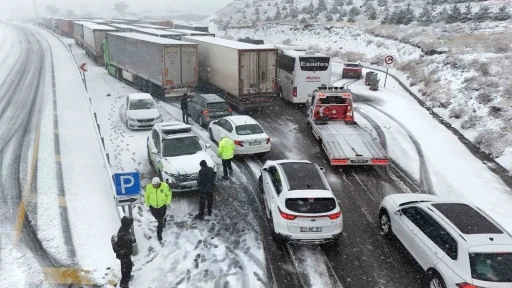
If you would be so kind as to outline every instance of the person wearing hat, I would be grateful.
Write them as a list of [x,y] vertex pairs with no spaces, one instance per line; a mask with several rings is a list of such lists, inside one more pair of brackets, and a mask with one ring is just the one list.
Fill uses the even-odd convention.
[[229,171],[229,175],[232,176],[233,175],[233,171],[231,162],[233,157],[234,157],[235,146],[233,141],[229,138],[227,136],[223,136],[218,146],[218,154],[222,160],[223,168],[223,175],[224,173],[223,179],[226,180],[228,179],[228,169]]
[[196,219],[203,220],[204,218],[204,211],[206,202],[208,202],[208,216],[211,216],[212,212],[213,202],[213,190],[215,185],[216,173],[213,168],[209,167],[206,161],[202,160],[199,164],[200,164],[200,170],[198,176],[197,184],[200,192],[199,213],[195,217]]
[[117,249],[116,258],[120,260],[121,264],[121,273],[122,277],[120,283],[120,288],[128,288],[132,270],[133,264],[131,258],[133,251],[133,240],[132,235],[130,230],[132,226],[133,222],[133,218],[125,216],[121,220],[121,226],[118,231],[117,236]]
[[168,184],[160,181],[159,177],[154,177],[151,184],[148,184],[145,189],[144,199],[147,206],[149,206],[152,215],[154,216],[158,223],[157,228],[157,233],[158,241],[162,241],[162,233],[164,225],[165,225],[164,220],[166,213],[167,208],[170,204],[172,199],[172,192]]

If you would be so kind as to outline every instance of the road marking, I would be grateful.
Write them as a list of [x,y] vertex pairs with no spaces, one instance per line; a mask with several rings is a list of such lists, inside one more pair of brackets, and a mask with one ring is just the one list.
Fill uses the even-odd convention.
[[63,207],[67,206],[66,198],[63,196],[59,196],[59,206]]
[[91,271],[72,268],[43,268],[43,272],[47,281],[52,284],[66,284],[71,285],[69,284],[82,285],[95,285],[95,283],[90,275]]
[[61,155],[55,155],[55,160],[56,162],[60,162],[61,160]]
[[[58,129],[54,129],[54,133],[56,134],[60,133],[58,131]],[[58,114],[53,114],[56,115]]]
[[[27,182],[22,192],[22,195],[18,211],[13,238],[13,244],[18,245],[20,240],[26,214],[26,209],[24,200],[25,196],[28,196],[31,189],[33,183],[34,173],[38,157],[40,136],[40,122],[37,126],[34,141],[32,157],[31,162],[28,173]],[[31,197],[38,197],[36,195]]]

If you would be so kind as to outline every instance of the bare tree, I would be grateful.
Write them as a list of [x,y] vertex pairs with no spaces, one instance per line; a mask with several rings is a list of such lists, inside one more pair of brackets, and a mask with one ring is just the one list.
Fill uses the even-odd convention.
[[55,6],[57,5],[48,5],[47,4],[46,9],[51,16],[55,16],[60,13],[60,10]]
[[120,1],[122,2],[116,2],[114,6],[114,10],[120,14],[120,15],[124,15],[126,12],[129,6],[124,2]]
[[72,18],[76,16],[75,12],[71,9],[68,9],[66,13],[66,17],[68,18]]

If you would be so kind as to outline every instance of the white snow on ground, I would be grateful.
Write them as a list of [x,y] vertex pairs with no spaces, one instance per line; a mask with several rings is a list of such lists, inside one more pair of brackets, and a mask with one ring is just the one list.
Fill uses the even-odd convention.
[[82,269],[91,270],[94,277],[100,285],[107,268],[112,266],[118,262],[114,257],[107,257],[112,254],[112,249],[108,243],[111,235],[116,233],[120,225],[119,217],[113,197],[110,182],[111,181],[102,158],[101,149],[94,128],[94,122],[90,113],[86,95],[75,63],[65,47],[51,34],[41,29],[37,29],[49,42],[53,52],[54,67],[55,71],[60,147],[64,186],[66,193],[66,202],[73,241],[78,262]]
[[[388,76],[388,83],[386,88],[380,86],[378,91],[369,91],[361,80],[350,86],[352,92],[375,100],[372,104],[390,114],[411,131],[421,145],[434,186],[435,191],[437,195],[453,199],[466,199],[476,204],[497,219],[507,230],[512,232],[512,212],[510,208],[512,204],[512,191],[503,183],[501,179],[488,169],[486,165],[473,156],[469,150],[448,130],[440,124],[422,107],[411,97],[400,88],[397,88],[398,84]],[[371,115],[380,114],[383,119],[387,117],[375,109]],[[380,75],[381,81],[385,75]],[[364,110],[370,110],[373,108],[369,107]]]
[[[135,287],[171,287],[178,282],[191,287],[225,287],[229,281],[230,287],[261,287],[267,282],[265,264],[259,233],[252,227],[247,227],[239,218],[238,204],[234,200],[224,211],[216,213],[218,206],[214,206],[214,215],[203,222],[197,222],[192,219],[198,208],[198,193],[174,193],[171,206],[168,210],[168,221],[163,233],[164,247],[156,239],[156,222],[146,206],[138,205],[134,208],[135,230],[138,242],[139,255],[134,257],[134,278],[131,284]],[[155,174],[147,160],[146,138],[151,133],[147,130],[133,131],[127,129],[124,123],[125,96],[139,91],[108,75],[104,68],[96,65],[87,57],[82,49],[74,44],[71,39],[61,38],[67,43],[72,43],[72,50],[78,63],[87,62],[89,70],[86,75],[92,104],[96,113],[110,158],[113,172],[138,170],[142,177],[142,185],[146,185]],[[181,121],[181,111],[173,105],[156,101],[164,121],[175,120]],[[210,143],[208,133],[192,121],[193,129],[205,143]],[[207,151],[221,168],[221,161],[216,155],[216,145]],[[228,184],[219,184],[221,193],[225,185],[240,187],[241,183],[236,179],[231,179]],[[120,272],[116,262],[114,274],[119,278]],[[110,251],[106,255],[115,260],[115,255]],[[235,166],[235,175],[240,174]]]
[[18,250],[23,248],[13,246],[10,238],[0,235],[0,271],[4,271],[0,275],[0,287],[34,287],[41,288],[50,287],[46,281],[43,273],[34,258],[30,256],[30,251]]

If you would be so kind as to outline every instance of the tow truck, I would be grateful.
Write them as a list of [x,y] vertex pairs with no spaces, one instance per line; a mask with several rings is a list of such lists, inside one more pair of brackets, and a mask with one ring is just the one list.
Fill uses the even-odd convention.
[[307,103],[307,110],[308,124],[311,128],[316,139],[320,142],[332,165],[340,166],[359,165],[387,166],[390,163],[387,154],[380,144],[375,140],[371,134],[355,122],[354,118],[353,103],[353,97],[351,91],[342,87],[329,87],[323,86],[314,91],[309,96]]

